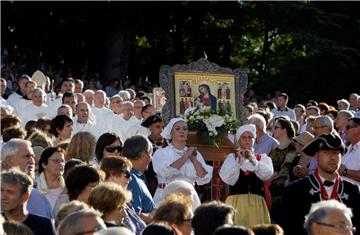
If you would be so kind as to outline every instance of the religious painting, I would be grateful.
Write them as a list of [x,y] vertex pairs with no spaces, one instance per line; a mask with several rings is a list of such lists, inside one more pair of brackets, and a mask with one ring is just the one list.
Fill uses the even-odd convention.
[[230,114],[231,113],[233,117],[236,117],[235,86],[235,76],[232,74],[218,74],[206,73],[184,72],[175,72],[175,116],[181,116],[184,114],[185,110],[191,107],[202,106],[206,106],[218,111],[224,111]]
[[157,112],[161,112],[163,107],[164,106],[166,102],[165,91],[160,87],[155,87],[157,88],[153,88],[153,104],[156,111]]

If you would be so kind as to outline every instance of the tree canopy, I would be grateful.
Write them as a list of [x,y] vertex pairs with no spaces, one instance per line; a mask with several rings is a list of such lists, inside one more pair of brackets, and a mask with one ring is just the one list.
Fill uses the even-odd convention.
[[37,69],[39,63],[58,63],[61,59],[74,75],[80,77],[93,72],[99,72],[102,79],[107,80],[128,76],[133,80],[148,77],[152,82],[157,82],[160,65],[187,64],[204,56],[223,67],[242,68],[249,74],[249,86],[259,94],[273,93],[276,89],[286,92],[291,96],[292,102],[305,102],[311,98],[329,102],[346,96],[352,92],[359,92],[360,76],[360,2],[246,2],[241,1],[225,2],[147,2],[2,2],[2,48],[21,48],[27,51],[29,68]]

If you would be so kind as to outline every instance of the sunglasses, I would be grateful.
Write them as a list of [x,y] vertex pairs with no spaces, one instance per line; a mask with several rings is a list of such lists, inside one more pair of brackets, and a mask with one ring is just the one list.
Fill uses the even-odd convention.
[[129,170],[125,169],[121,171],[122,173],[125,177],[125,178],[129,179],[131,176],[131,174]]
[[105,146],[105,150],[108,152],[112,153],[116,151],[120,153],[122,150],[122,146],[107,146],[106,148]]

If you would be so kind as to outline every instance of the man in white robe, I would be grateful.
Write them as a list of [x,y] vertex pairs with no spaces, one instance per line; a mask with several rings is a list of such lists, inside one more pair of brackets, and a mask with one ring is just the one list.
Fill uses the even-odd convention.
[[86,131],[91,133],[98,139],[102,134],[106,132],[106,130],[105,130],[100,127],[96,126],[96,124],[95,120],[92,120],[93,116],[91,115],[92,113],[91,109],[88,103],[84,102],[78,102],[76,106],[76,111],[75,109],[76,116],[73,125],[73,130],[72,134],[75,135],[76,133]]
[[93,107],[94,103],[94,98],[95,92],[93,90],[89,89],[88,89],[84,91],[83,94],[85,98],[85,101],[91,106],[89,107]]
[[130,101],[124,101],[122,105],[122,114],[113,116],[115,117],[113,123],[113,131],[118,135],[119,135],[123,143],[128,138],[132,136],[134,125],[141,123],[141,121],[133,115],[133,103]]
[[22,121],[21,126],[24,127],[28,121],[33,120],[37,121],[40,118],[47,117],[51,119],[53,116],[50,115],[48,108],[48,107],[45,103],[44,104],[46,95],[44,91],[40,88],[34,88],[32,92],[32,98],[31,103],[26,105],[23,109],[19,110],[18,115]]
[[17,115],[20,115],[20,112],[24,110],[25,106],[26,106],[32,103],[32,97],[33,89],[37,86],[36,82],[32,81],[27,81],[25,87],[25,91],[26,93],[21,99],[17,100],[13,107]]
[[26,83],[32,79],[27,75],[23,74],[25,75],[21,75],[18,79],[18,86],[19,88],[9,96],[7,100],[7,104],[13,107],[14,108],[16,104],[17,104],[19,100],[21,100],[24,95],[26,95]]
[[95,116],[97,126],[100,127],[108,132],[112,132],[112,123],[114,119],[114,112],[109,109],[105,107],[106,94],[103,90],[99,90],[95,92],[95,104],[93,108],[92,106],[92,111]]
[[4,115],[5,113],[7,114],[9,113],[10,114],[14,112],[14,110],[12,106],[11,107],[3,97],[3,94],[4,96],[6,90],[7,82],[4,78],[1,78],[0,87],[0,102],[1,112],[1,116],[6,116]]
[[1,78],[0,83],[0,105],[1,105],[5,106],[9,104],[7,102],[3,97],[5,94],[6,89],[7,85],[7,81],[3,78]]

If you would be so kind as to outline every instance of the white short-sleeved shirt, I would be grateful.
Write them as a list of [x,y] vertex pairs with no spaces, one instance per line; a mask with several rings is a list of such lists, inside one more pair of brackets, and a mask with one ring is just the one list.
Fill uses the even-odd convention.
[[[342,163],[347,169],[352,170],[359,171],[360,169],[360,141],[353,145],[352,144],[348,147],[348,151],[342,158]],[[357,181],[344,176],[342,176],[343,179],[358,185],[360,188],[360,181]]]

